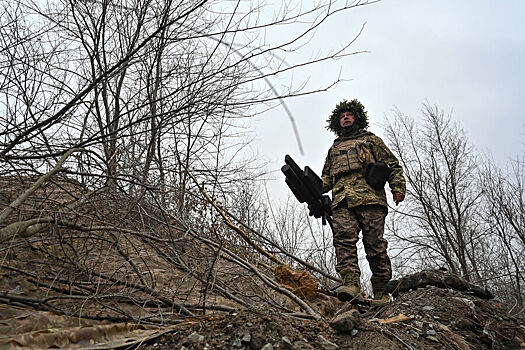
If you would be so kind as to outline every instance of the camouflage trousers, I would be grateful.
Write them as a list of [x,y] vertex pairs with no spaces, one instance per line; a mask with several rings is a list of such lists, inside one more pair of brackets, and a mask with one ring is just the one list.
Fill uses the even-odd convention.
[[369,265],[372,272],[371,282],[376,285],[383,285],[391,279],[392,273],[390,260],[387,254],[387,242],[383,237],[385,220],[387,213],[387,209],[379,205],[371,205],[349,208],[344,205],[338,207],[333,210],[333,243],[335,248],[337,261],[336,270],[341,276],[351,273],[360,274],[358,259],[357,244],[359,237],[359,232],[362,231],[364,248]]

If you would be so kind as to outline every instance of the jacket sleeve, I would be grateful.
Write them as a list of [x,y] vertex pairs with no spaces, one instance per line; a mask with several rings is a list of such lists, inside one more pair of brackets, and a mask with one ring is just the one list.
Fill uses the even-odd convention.
[[331,165],[330,156],[330,150],[329,150],[325,160],[325,163],[323,167],[322,174],[321,178],[322,178],[323,185],[322,192],[325,193],[331,190],[332,188],[332,182],[330,176],[330,163]]
[[375,135],[369,138],[369,140],[372,143],[371,148],[373,155],[377,161],[384,161],[392,170],[392,171],[388,179],[388,182],[392,192],[398,192],[406,195],[406,183],[405,178],[403,174],[403,170],[399,163],[398,159],[396,157],[386,145],[380,137]]

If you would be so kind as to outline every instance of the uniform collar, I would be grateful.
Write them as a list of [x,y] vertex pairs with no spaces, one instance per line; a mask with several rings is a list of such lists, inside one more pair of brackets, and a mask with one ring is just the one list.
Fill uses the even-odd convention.
[[355,130],[352,130],[346,135],[339,136],[335,141],[343,141],[351,139],[355,139],[364,136],[371,135],[372,133],[364,129],[359,129]]

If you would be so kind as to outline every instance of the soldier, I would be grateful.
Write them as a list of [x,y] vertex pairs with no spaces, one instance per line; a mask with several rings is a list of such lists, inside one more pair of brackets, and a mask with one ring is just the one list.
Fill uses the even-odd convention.
[[387,254],[387,241],[383,238],[385,218],[387,214],[387,204],[384,184],[388,181],[396,205],[404,199],[406,187],[402,169],[397,159],[380,138],[367,130],[368,124],[368,116],[363,106],[357,99],[350,101],[344,100],[338,104],[327,121],[327,128],[338,136],[329,150],[322,173],[323,192],[332,191],[333,203],[333,241],[337,259],[336,270],[343,280],[343,284],[336,290],[338,298],[342,301],[358,300],[363,301],[360,283],[360,271],[358,263],[357,243],[360,231],[362,231],[364,248],[372,273],[371,281],[374,294],[373,305],[385,305],[391,300],[385,288],[392,275],[390,259]]

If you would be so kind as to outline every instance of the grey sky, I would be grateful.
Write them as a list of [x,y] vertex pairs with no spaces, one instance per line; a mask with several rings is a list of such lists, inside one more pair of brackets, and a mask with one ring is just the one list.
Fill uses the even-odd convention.
[[[299,53],[304,57],[316,52],[339,48],[345,40],[355,35],[365,21],[365,30],[353,46],[353,50],[366,50],[370,52],[304,70],[293,76],[296,83],[308,79],[311,87],[328,82],[337,77],[341,70],[344,79],[352,79],[338,85],[330,91],[313,96],[289,99],[287,103],[296,120],[305,152],[301,157],[290,124],[281,107],[264,114],[256,125],[258,141],[255,146],[260,154],[270,161],[271,169],[278,170],[286,152],[295,157],[303,166],[307,164],[320,173],[326,152],[334,137],[325,128],[325,120],[337,102],[343,99],[358,98],[368,110],[371,123],[370,130],[381,136],[380,122],[392,115],[393,106],[397,106],[403,113],[416,117],[424,101],[438,105],[459,121],[474,146],[493,155],[501,165],[511,157],[525,150],[525,14],[525,1],[519,0],[490,1],[414,0],[384,0],[378,3],[357,8],[332,18],[330,22],[313,36],[312,41]],[[285,86],[287,81],[277,81]]]

